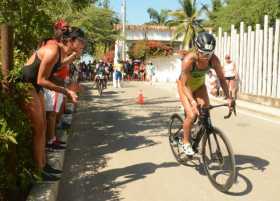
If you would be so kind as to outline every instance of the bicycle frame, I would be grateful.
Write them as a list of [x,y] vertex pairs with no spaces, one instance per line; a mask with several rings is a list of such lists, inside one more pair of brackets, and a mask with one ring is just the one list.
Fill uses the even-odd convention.
[[[193,149],[197,151],[198,146],[203,136],[206,134],[206,135],[212,133],[214,129],[210,116],[210,112],[208,112],[212,109],[219,107],[227,106],[227,104],[222,104],[220,105],[210,106],[203,108],[199,108],[199,112],[200,114],[198,118],[198,122],[197,124],[201,125],[201,127],[197,134],[196,138],[194,140],[192,145]],[[233,105],[233,110],[230,110],[228,115],[224,116],[225,119],[229,118],[231,116],[232,112],[233,111],[236,116],[236,112],[235,105]],[[217,139],[215,133],[214,135],[215,141],[216,141],[218,145]],[[209,144],[210,149],[211,149],[211,145]],[[220,149],[220,147],[217,148]]]

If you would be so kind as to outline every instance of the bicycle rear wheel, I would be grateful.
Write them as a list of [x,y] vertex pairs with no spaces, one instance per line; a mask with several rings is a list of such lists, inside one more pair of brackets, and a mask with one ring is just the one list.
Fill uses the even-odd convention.
[[182,163],[183,161],[184,156],[185,156],[183,151],[179,143],[183,142],[182,141],[183,135],[183,119],[177,114],[173,114],[170,121],[168,130],[169,140],[170,147],[174,156],[179,163]]
[[235,160],[233,152],[229,141],[225,135],[218,129],[214,128],[212,132],[204,135],[202,145],[202,156],[204,167],[209,179],[215,188],[222,192],[227,192],[231,187],[234,183],[236,179],[236,173]]
[[98,82],[98,86],[97,87],[99,96],[101,96],[103,91],[103,87],[102,80],[99,79]]

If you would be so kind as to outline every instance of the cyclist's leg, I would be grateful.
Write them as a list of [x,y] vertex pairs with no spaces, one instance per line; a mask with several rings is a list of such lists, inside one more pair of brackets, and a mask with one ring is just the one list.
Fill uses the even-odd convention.
[[183,90],[180,84],[177,81],[177,87],[180,98],[180,100],[184,108],[185,112],[185,118],[183,124],[183,129],[184,133],[183,140],[183,144],[189,144],[189,137],[190,133],[191,125],[196,116],[188,99],[184,94]]
[[95,81],[95,85],[97,88],[97,84],[99,80],[99,77],[97,73],[95,76],[94,83]]
[[189,106],[189,107],[185,109],[185,111],[186,115],[183,123],[183,127],[184,135],[183,142],[184,144],[188,144],[190,143],[189,140],[190,132],[192,124],[192,123],[194,120],[196,116],[193,111],[191,106]]
[[202,86],[193,93],[193,95],[197,102],[201,107],[205,107],[209,106],[209,97],[207,91],[207,89],[205,85]]

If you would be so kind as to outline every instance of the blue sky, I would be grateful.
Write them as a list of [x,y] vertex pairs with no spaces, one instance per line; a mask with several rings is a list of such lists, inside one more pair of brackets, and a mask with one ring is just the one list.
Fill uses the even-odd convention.
[[[149,21],[149,17],[147,11],[148,8],[153,8],[159,11],[162,9],[169,9],[174,10],[180,8],[180,4],[179,4],[178,0],[126,0],[127,2],[127,22],[130,24],[142,24]],[[111,0],[111,8],[119,14],[120,14],[122,0]],[[208,3],[212,1],[210,0],[197,0],[199,6],[200,4],[201,3]]]

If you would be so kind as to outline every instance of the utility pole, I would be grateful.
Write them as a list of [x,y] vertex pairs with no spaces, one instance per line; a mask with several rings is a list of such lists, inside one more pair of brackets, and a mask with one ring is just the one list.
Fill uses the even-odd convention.
[[125,61],[126,59],[126,0],[122,0],[122,11],[121,9],[122,17],[122,38],[123,36],[122,43],[122,60]]

